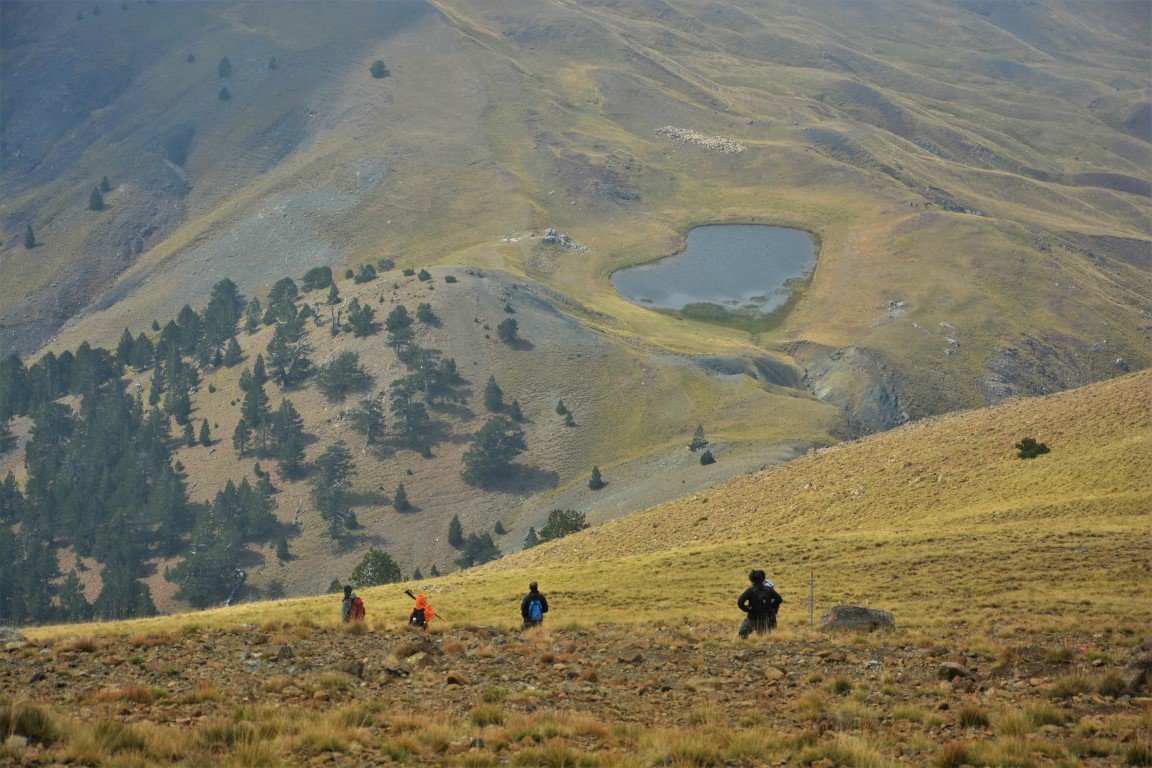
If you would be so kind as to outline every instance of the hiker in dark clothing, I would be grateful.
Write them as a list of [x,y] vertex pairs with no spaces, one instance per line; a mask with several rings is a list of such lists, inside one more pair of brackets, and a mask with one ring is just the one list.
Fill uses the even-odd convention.
[[549,608],[546,596],[538,590],[537,582],[533,581],[529,586],[529,593],[522,599],[521,612],[523,621],[522,628],[526,629],[541,625],[543,620],[543,615],[548,612]]
[[772,582],[766,580],[765,571],[758,569],[749,572],[749,579],[753,584],[741,594],[737,602],[738,607],[747,615],[739,629],[740,638],[746,638],[753,632],[761,633],[776,628],[776,616],[783,599],[776,591]]
[[362,601],[353,591],[351,585],[345,585],[343,589],[344,594],[342,603],[341,614],[343,623],[348,624],[363,621],[365,616],[365,609]]

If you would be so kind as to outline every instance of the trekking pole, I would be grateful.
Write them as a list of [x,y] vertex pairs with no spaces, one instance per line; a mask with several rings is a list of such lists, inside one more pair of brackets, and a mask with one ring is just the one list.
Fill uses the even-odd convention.
[[[405,589],[404,592],[405,594],[414,600],[416,600],[416,596],[411,589]],[[447,620],[447,617],[440,613],[439,609],[435,609],[435,616],[442,619]]]

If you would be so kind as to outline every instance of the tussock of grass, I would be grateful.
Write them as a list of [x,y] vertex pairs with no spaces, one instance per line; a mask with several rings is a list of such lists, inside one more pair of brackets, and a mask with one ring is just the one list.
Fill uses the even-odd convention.
[[988,727],[989,723],[989,718],[986,712],[982,709],[973,705],[966,705],[961,708],[957,715],[957,722],[961,727],[982,729]]
[[44,744],[51,744],[55,742],[59,734],[58,726],[53,716],[44,708],[30,702],[19,701],[0,703],[0,736],[16,735],[21,736],[33,742]]
[[469,714],[469,718],[472,724],[478,727],[484,727],[494,725],[503,725],[505,720],[504,710],[496,704],[482,704],[473,708]]
[[1088,675],[1076,673],[1064,676],[1058,679],[1048,690],[1048,695],[1054,699],[1068,699],[1080,695],[1092,692],[1096,687],[1092,678]]

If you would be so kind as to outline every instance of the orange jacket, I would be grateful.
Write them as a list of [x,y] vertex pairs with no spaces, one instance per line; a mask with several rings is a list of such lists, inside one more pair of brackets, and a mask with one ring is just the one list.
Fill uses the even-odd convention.
[[412,612],[413,615],[418,611],[423,611],[426,625],[432,621],[435,617],[434,610],[423,594],[418,594],[417,596],[415,605]]

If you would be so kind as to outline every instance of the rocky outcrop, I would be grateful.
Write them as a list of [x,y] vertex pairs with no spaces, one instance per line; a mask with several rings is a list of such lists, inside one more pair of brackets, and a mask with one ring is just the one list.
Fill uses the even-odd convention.
[[844,605],[836,607],[824,613],[820,620],[820,628],[828,630],[873,631],[882,628],[895,628],[893,613],[859,606]]
[[910,416],[903,408],[893,377],[877,353],[860,347],[833,349],[810,343],[793,344],[789,349],[797,360],[805,366],[805,383],[812,393],[821,400],[837,407],[844,411],[858,431],[868,433],[885,431],[908,421]]

